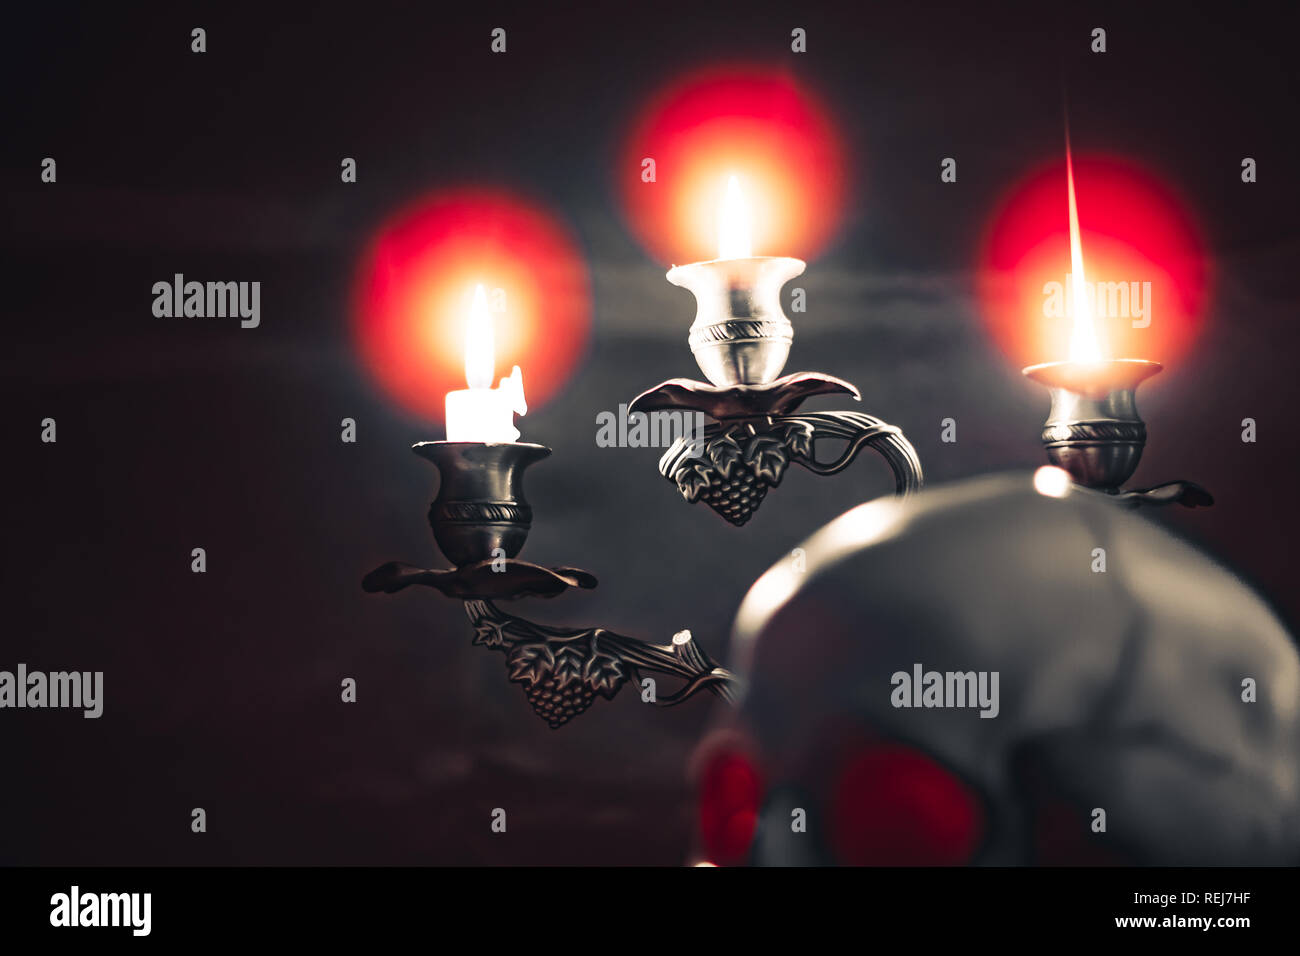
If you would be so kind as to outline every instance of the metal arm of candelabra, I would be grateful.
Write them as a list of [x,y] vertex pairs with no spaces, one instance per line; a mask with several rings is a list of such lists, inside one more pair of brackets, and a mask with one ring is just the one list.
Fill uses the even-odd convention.
[[671,675],[686,682],[680,690],[667,696],[655,695],[650,701],[661,706],[674,706],[706,688],[730,704],[737,699],[736,677],[716,664],[699,646],[688,630],[676,633],[669,645],[653,644],[600,628],[566,629],[537,624],[502,611],[487,600],[465,601],[466,611],[475,630],[475,643],[506,653],[511,681],[522,684],[532,708],[555,729],[588,708],[597,694],[611,700],[627,681],[640,685],[643,672]]
[[644,674],[661,674],[684,681],[676,692],[645,698],[660,706],[673,706],[705,690],[730,703],[736,701],[740,687],[735,675],[715,663],[686,630],[677,633],[669,644],[653,644],[597,627],[572,629],[539,624],[500,610],[493,601],[529,597],[553,597],[571,588],[593,589],[598,582],[589,572],[569,567],[548,568],[516,559],[531,529],[532,511],[522,493],[522,475],[527,466],[550,456],[550,448],[530,443],[419,442],[412,450],[437,465],[441,478],[438,493],[429,510],[429,522],[441,551],[457,566],[453,569],[426,569],[399,562],[388,562],[366,575],[361,585],[368,592],[394,593],[412,585],[430,586],[450,597],[462,599],[474,632],[474,643],[506,654],[509,680],[521,685],[532,708],[555,729],[589,708],[597,694],[611,700],[628,681],[641,685]]
[[[732,384],[721,388],[685,379],[670,380],[638,396],[629,406],[631,413],[679,409],[702,412],[716,420],[699,436],[678,437],[659,461],[660,474],[674,482],[687,502],[703,501],[736,526],[745,525],[771,488],[779,485],[789,464],[797,464],[818,475],[833,475],[847,468],[866,446],[882,455],[894,474],[896,495],[904,496],[920,490],[923,482],[922,467],[914,448],[899,428],[865,413],[844,411],[791,414],[805,399],[815,394],[846,393],[858,399],[857,389],[846,381],[819,373],[804,372],[759,384]],[[827,461],[816,457],[818,441],[845,441],[842,452]]]

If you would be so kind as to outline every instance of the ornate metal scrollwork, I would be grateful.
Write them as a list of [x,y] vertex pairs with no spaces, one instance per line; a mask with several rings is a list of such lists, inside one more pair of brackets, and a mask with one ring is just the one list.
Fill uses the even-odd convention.
[[736,675],[716,664],[698,645],[687,630],[677,633],[670,644],[658,645],[630,638],[602,628],[569,629],[537,624],[502,611],[489,600],[467,600],[464,607],[475,630],[474,643],[505,653],[510,680],[521,685],[533,710],[555,730],[589,708],[597,695],[611,700],[628,681],[640,685],[643,672],[671,675],[686,682],[674,694],[656,695],[652,702],[660,706],[672,706],[705,689],[732,704],[739,691]]
[[[894,473],[896,494],[903,495],[917,491],[921,485],[921,467],[914,450],[899,429],[869,415],[850,411],[773,416],[759,420],[724,421],[706,427],[703,441],[678,438],[660,460],[660,473],[674,482],[687,502],[703,501],[736,527],[745,524],[762,502],[769,488],[778,486],[791,462],[820,475],[832,475],[848,467],[863,447],[873,447],[884,457]],[[814,449],[817,439],[842,440],[847,443],[838,457],[825,461],[817,459]]]
[[[793,414],[808,396],[843,392],[859,398],[857,390],[850,383],[821,373],[794,373],[763,385],[740,385],[721,388],[685,379],[673,379],[638,396],[630,406],[632,410],[682,409],[702,411],[717,421],[705,427],[703,436],[683,436],[674,441],[659,461],[660,474],[674,482],[687,502],[703,501],[735,526],[745,525],[771,489],[779,485],[789,464],[795,463],[819,475],[833,475],[849,466],[864,446],[873,448],[883,456],[894,474],[896,495],[905,495],[919,490],[924,480],[918,454],[899,428],[863,413],[845,411]],[[816,458],[815,449],[818,440],[841,440],[847,443],[839,456],[829,461]]]
[[646,699],[661,706],[676,704],[705,689],[731,703],[739,694],[736,676],[716,664],[685,630],[677,633],[670,644],[660,645],[637,640],[600,628],[570,629],[541,625],[499,610],[492,601],[530,597],[552,598],[571,589],[591,589],[598,585],[595,575],[574,566],[547,567],[515,558],[530,529],[531,511],[522,495],[523,468],[550,455],[550,448],[526,443],[472,443],[426,442],[413,446],[417,454],[435,463],[441,474],[438,495],[430,509],[429,520],[436,541],[455,568],[430,569],[398,561],[385,562],[365,576],[361,585],[367,593],[396,593],[413,586],[432,588],[462,601],[475,631],[474,642],[507,654],[509,680],[521,685],[534,711],[556,729],[587,709],[598,695],[611,699],[628,680],[640,685],[643,673],[665,674],[685,682],[672,694],[651,694]]

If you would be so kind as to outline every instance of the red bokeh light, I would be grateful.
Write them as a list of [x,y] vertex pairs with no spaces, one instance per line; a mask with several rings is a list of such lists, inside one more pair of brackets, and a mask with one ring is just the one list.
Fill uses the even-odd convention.
[[[833,237],[847,198],[843,149],[833,123],[814,95],[786,75],[750,65],[713,67],[688,76],[655,95],[635,120],[621,152],[618,182],[626,214],[634,232],[655,258],[666,264],[713,259],[718,256],[717,211],[729,175],[738,176],[753,223],[753,254],[812,257]],[[642,162],[647,157],[655,160],[656,182],[642,181]]]
[[[1118,314],[1093,313],[1105,353],[1112,358],[1137,358],[1173,364],[1193,345],[1203,321],[1211,276],[1202,232],[1185,203],[1153,175],[1115,156],[1074,156],[1076,191],[1085,277],[1089,283],[1110,283],[1104,309]],[[1010,189],[1002,199],[982,240],[977,285],[982,315],[999,347],[1019,366],[1068,359],[1071,318],[1046,316],[1047,282],[1064,284],[1070,261],[1065,156],[1033,172]],[[1132,293],[1136,281],[1138,294],[1124,307],[1120,282]],[[1147,314],[1139,317],[1138,300]],[[1149,281],[1150,301],[1143,294]]]
[[465,388],[464,327],[474,286],[484,284],[494,307],[496,381],[520,364],[529,409],[540,406],[564,385],[584,350],[590,324],[590,285],[585,263],[568,231],[544,210],[515,196],[499,191],[471,189],[430,194],[402,209],[381,226],[370,243],[357,276],[354,328],[363,362],[384,391],[407,410],[425,419],[443,420],[445,393]]

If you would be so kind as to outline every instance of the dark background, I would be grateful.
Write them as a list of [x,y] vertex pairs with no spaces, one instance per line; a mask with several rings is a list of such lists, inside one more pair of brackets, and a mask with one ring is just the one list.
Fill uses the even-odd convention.
[[[406,446],[442,432],[397,410],[370,382],[354,355],[347,314],[354,268],[375,226],[407,200],[436,186],[481,183],[514,188],[562,213],[583,243],[593,278],[594,328],[585,360],[562,396],[524,419],[524,436],[556,450],[528,476],[536,520],[524,558],[592,569],[599,590],[512,609],[553,623],[596,624],[660,641],[684,626],[722,657],[733,612],[752,579],[829,518],[890,488],[884,467],[870,458],[834,480],[793,473],[743,530],[683,501],[656,472],[656,450],[596,448],[594,416],[665,378],[697,374],[684,340],[692,302],[634,242],[618,214],[612,164],[627,123],[647,95],[681,72],[735,56],[790,69],[825,94],[846,141],[857,194],[838,243],[810,264],[789,370],[820,369],[858,383],[866,410],[906,429],[932,482],[1042,463],[1038,437],[1048,399],[988,343],[972,300],[975,245],[996,199],[1020,174],[1060,153],[1063,63],[1076,143],[1126,155],[1159,172],[1194,203],[1219,271],[1205,332],[1193,355],[1144,388],[1141,406],[1152,436],[1135,484],[1192,477],[1216,493],[1213,510],[1152,515],[1202,543],[1257,584],[1294,621],[1297,305],[1300,299],[1294,26],[1271,7],[981,5],[654,5],[577,10],[316,5],[290,17],[267,8],[100,5],[5,13],[3,166],[5,330],[2,388],[4,591],[0,668],[104,670],[106,710],[97,722],[68,711],[0,711],[0,863],[682,863],[690,854],[692,814],[685,762],[712,717],[708,701],[652,711],[628,691],[555,733],[533,715],[498,655],[473,647],[460,605],[429,592],[365,596],[360,577],[383,560],[437,561],[424,518],[434,475]],[[151,285],[172,275],[262,281],[262,324],[154,318]],[[959,184],[939,183],[939,158],[959,157]],[[508,28],[508,55],[487,52],[491,27]],[[1108,54],[1087,52],[1091,27],[1108,29]],[[359,183],[339,183],[341,157],[358,158]],[[792,27],[808,29],[809,54],[788,52]],[[1259,160],[1259,183],[1240,183],[1241,157]],[[359,443],[339,442],[341,417],[359,421]],[[58,159],[58,184],[38,181],[43,156]],[[189,52],[191,27],[207,28],[208,53]],[[1238,440],[1244,416],[1259,420],[1258,444]],[[508,834],[489,832],[491,808],[508,810]],[[58,419],[58,444],[39,442],[43,417]],[[190,833],[190,808],[207,809],[208,833]],[[958,420],[957,444],[939,443],[939,421]],[[208,573],[190,573],[191,548],[207,548]],[[342,678],[358,680],[359,703],[339,702]]]

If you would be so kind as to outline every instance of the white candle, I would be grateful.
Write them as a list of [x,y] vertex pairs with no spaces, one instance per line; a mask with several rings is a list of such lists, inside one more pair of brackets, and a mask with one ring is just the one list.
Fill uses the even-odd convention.
[[526,409],[520,367],[515,365],[510,376],[502,378],[498,388],[491,387],[495,364],[493,326],[483,285],[478,285],[475,290],[466,329],[465,364],[468,389],[451,391],[446,396],[446,440],[456,442],[502,443],[517,441],[521,434],[514,425],[513,416],[526,414]]

